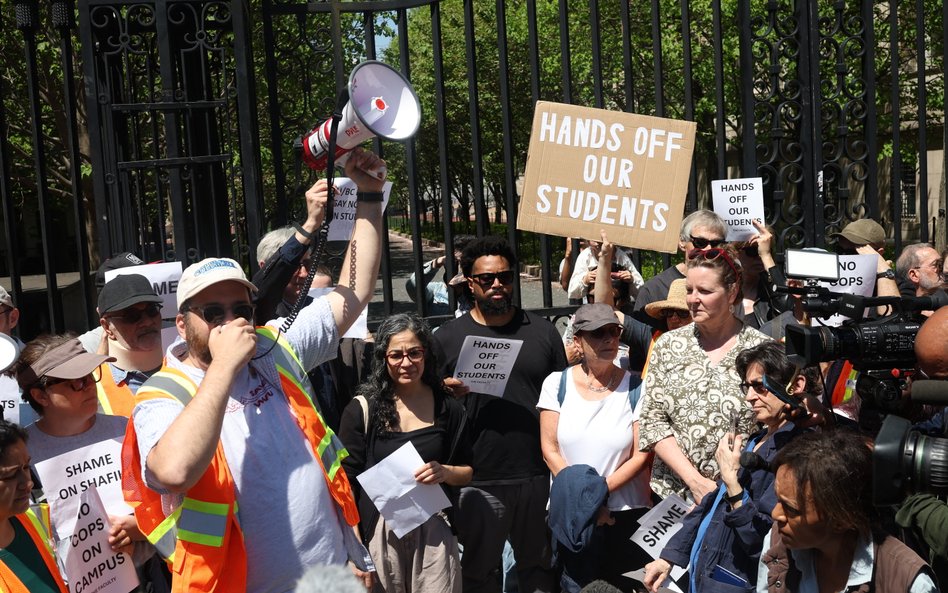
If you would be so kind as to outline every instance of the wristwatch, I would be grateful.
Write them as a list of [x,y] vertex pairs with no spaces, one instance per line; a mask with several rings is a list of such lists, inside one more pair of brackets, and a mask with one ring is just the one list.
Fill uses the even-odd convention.
[[886,270],[878,273],[877,272],[876,279],[884,279],[882,278],[893,280],[896,278],[895,272],[890,269]]

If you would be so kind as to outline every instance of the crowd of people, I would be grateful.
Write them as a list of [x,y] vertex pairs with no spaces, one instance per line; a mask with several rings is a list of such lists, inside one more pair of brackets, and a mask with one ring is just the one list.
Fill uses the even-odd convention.
[[[84,334],[42,335],[25,344],[0,389],[16,391],[28,405],[13,422],[0,421],[0,587],[5,591],[67,591],[62,508],[44,514],[40,482],[55,482],[46,461],[94,444],[111,442],[120,453],[121,489],[132,514],[109,514],[108,545],[131,558],[144,591],[506,592],[653,591],[674,587],[701,593],[743,591],[925,593],[938,590],[946,557],[948,505],[930,494],[913,494],[902,509],[873,506],[873,436],[859,424],[859,406],[833,406],[843,391],[860,400],[852,370],[839,361],[802,365],[788,357],[782,340],[786,326],[813,323],[799,299],[775,290],[788,283],[772,256],[774,235],[761,223],[751,240],[728,244],[724,221],[701,209],[684,218],[678,235],[682,261],[645,280],[626,253],[602,235],[564,263],[561,284],[578,306],[564,338],[550,321],[514,305],[515,253],[501,237],[464,237],[462,246],[425,265],[416,296],[428,299],[428,311],[453,318],[434,329],[417,314],[399,314],[384,319],[372,336],[341,339],[373,296],[380,259],[382,181],[370,172],[381,163],[374,154],[356,149],[346,167],[359,189],[355,226],[337,283],[324,268],[309,278],[308,246],[323,220],[330,187],[319,181],[307,192],[307,220],[264,237],[257,254],[261,270],[250,280],[234,260],[210,257],[185,268],[178,284],[174,344],[161,348],[161,299],[145,276],[125,273],[98,283],[100,327]],[[945,290],[944,258],[930,245],[909,245],[892,265],[884,257],[885,231],[874,221],[858,220],[835,235],[840,252],[876,256],[876,296],[930,296]],[[441,488],[450,505],[404,533],[359,478],[410,444],[422,460],[405,479]],[[485,393],[454,373],[471,337],[519,349],[497,395]],[[918,364],[907,379],[948,380],[947,308],[928,312],[917,341]],[[632,540],[652,506],[678,496],[689,512],[654,557]],[[8,292],[0,288],[0,332],[11,335],[20,314]],[[944,436],[944,412],[928,408],[910,411],[931,436]],[[105,261],[103,269],[143,264],[129,253]],[[441,267],[458,274],[433,281]],[[312,284],[323,288],[323,296],[308,296]],[[47,491],[49,505],[67,504]]]

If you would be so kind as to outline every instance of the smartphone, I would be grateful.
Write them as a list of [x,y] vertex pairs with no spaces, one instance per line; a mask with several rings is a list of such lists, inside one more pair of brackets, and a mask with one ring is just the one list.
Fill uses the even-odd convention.
[[791,412],[797,410],[806,415],[806,409],[799,400],[790,396],[783,385],[764,374],[762,377],[762,383],[765,389],[774,395],[783,402],[791,406]]
[[732,411],[730,418],[730,429],[728,434],[729,436],[728,440],[729,444],[733,446],[734,440],[738,433],[738,426],[740,417],[740,413],[736,411]]

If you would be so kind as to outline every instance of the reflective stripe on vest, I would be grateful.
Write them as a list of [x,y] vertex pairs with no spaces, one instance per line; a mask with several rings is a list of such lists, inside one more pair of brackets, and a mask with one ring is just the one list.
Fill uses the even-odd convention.
[[176,543],[177,545],[177,521],[181,511],[180,507],[172,512],[169,516],[150,532],[145,534],[148,540],[156,549],[160,556],[170,563],[174,562]]
[[230,505],[226,504],[201,501],[196,499],[186,497],[180,508],[180,515],[177,522],[177,536],[181,540],[219,548],[222,544],[226,529]]
[[125,383],[121,385],[116,384],[108,363],[103,363],[100,367],[101,378],[96,384],[99,412],[108,415],[130,416],[134,407],[134,395]]
[[[48,538],[49,531],[31,507],[25,513],[11,517],[12,521],[17,521],[23,526],[40,555],[55,584],[61,593],[69,593],[59,571],[53,553],[52,545]],[[0,590],[4,593],[30,593],[27,589],[6,564],[0,562]]]
[[859,375],[859,371],[853,369],[851,361],[845,360],[841,368],[837,380],[832,393],[832,405],[837,406],[850,400],[854,396],[856,384]]

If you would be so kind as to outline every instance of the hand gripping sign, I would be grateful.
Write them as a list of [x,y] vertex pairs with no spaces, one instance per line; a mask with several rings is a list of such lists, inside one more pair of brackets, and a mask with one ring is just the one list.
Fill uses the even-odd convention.
[[139,582],[132,560],[127,554],[113,551],[108,541],[110,524],[108,516],[95,488],[91,488],[82,493],[74,531],[70,537],[68,551],[66,555],[66,579],[69,583],[69,593],[126,593],[136,588]]

